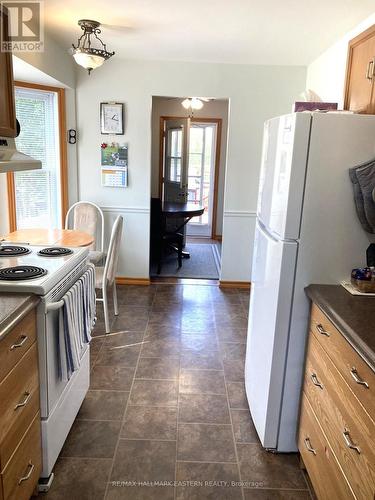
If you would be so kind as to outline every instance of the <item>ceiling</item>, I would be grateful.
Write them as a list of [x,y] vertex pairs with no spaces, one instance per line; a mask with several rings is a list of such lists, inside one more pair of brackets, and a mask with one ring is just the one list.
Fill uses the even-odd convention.
[[182,1],[171,0],[48,0],[45,3],[46,29],[59,43],[68,49],[81,33],[76,21],[83,18],[97,20],[104,24],[121,26],[122,30],[103,27],[102,36],[109,50],[115,50],[118,57],[129,59],[171,60],[251,64],[287,64],[306,65],[352,28],[375,11],[374,0],[190,0]]

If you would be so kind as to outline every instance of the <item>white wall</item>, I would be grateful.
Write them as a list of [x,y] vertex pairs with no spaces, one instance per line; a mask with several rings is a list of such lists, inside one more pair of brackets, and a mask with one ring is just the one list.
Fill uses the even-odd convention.
[[19,52],[15,53],[16,56],[39,70],[67,87],[74,88],[76,79],[75,68],[75,63],[72,57],[68,52],[69,47],[63,47],[59,45],[45,32],[44,51],[42,52]]
[[307,75],[307,82],[306,87],[314,91],[324,100],[330,102],[338,102],[341,109],[343,108],[344,100],[344,91],[346,67],[348,48],[349,41],[375,23],[375,13],[362,22],[326,51],[308,66]]
[[[125,217],[123,242],[118,274],[122,276],[145,278],[149,277],[149,208],[151,188],[151,118],[152,96],[165,96],[198,95],[230,99],[230,110],[223,240],[222,280],[249,280],[257,195],[263,124],[267,118],[290,111],[294,100],[305,87],[306,71],[305,67],[256,66],[192,63],[127,61],[114,57],[89,76],[83,71],[79,71],[77,83],[77,99],[79,178],[79,198],[96,202],[103,207],[108,221],[120,213]],[[100,101],[117,101],[125,103],[126,115],[125,135],[117,139],[129,143],[129,187],[125,189],[117,188],[102,188],[100,176],[100,144],[107,139],[99,133],[99,105]]]
[[[215,99],[204,103],[203,109],[194,111],[194,118],[218,118],[222,120],[222,131],[220,141],[220,156],[217,195],[217,210],[216,235],[222,235],[224,200],[224,189],[227,149],[228,108],[229,103],[228,100],[219,100]],[[160,145],[160,116],[174,116],[176,117],[188,116],[187,111],[182,107],[181,103],[183,98],[174,98],[154,97],[152,101],[152,117],[151,172],[151,192],[153,197],[159,197],[159,177]]]

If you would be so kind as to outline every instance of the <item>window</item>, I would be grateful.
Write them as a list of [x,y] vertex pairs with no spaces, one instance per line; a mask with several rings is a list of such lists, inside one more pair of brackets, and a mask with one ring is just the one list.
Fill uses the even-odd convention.
[[181,182],[181,174],[182,152],[182,134],[183,132],[181,128],[176,129],[169,129],[168,134],[169,134],[169,138],[168,142],[170,149],[167,159],[167,161],[169,164],[169,169],[167,169],[168,175],[168,180],[172,182]]
[[22,84],[16,84],[15,92],[16,114],[21,126],[21,133],[16,140],[17,148],[22,152],[40,160],[42,164],[42,170],[36,170],[16,172],[8,176],[8,197],[10,201],[10,222],[11,230],[29,228],[61,228],[66,211],[66,177],[64,127],[64,90],[55,88]]

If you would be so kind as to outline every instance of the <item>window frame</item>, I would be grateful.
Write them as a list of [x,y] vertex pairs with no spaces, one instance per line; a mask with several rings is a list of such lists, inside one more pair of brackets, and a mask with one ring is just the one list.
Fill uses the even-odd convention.
[[[66,132],[66,111],[65,88],[55,87],[32,83],[15,81],[13,87],[20,87],[56,93],[57,97],[58,115],[58,124],[60,167],[60,189],[61,201],[62,229],[65,225],[65,219],[68,208],[68,182],[67,159],[67,146],[65,138]],[[7,172],[7,179],[8,206],[9,228],[10,233],[17,230],[16,203],[14,172]]]

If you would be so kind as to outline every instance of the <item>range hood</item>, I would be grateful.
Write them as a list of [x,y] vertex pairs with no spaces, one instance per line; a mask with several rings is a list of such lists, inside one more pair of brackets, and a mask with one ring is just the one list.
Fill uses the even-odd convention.
[[18,151],[16,147],[15,140],[14,138],[0,137],[0,173],[15,171],[42,169],[42,163],[38,160],[36,160],[29,156]]

